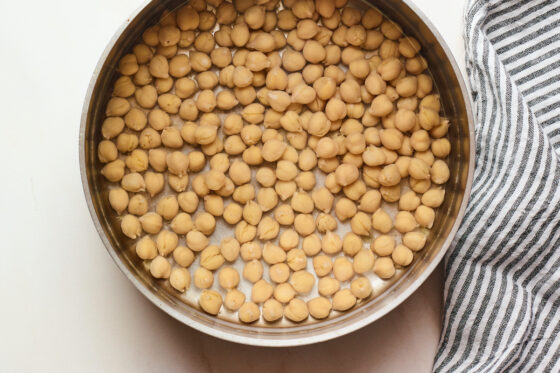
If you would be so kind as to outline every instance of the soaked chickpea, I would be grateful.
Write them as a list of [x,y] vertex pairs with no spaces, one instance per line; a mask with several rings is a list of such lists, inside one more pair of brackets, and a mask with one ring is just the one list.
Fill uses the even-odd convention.
[[[177,10],[163,12],[160,23],[143,31],[142,41],[119,61],[111,98],[107,104],[97,154],[105,179],[119,186],[109,188],[109,204],[117,214],[129,213],[119,218],[124,235],[139,241],[134,246],[139,259],[148,260],[152,277],[166,279],[177,292],[189,291],[191,278],[187,269],[195,260],[195,252],[200,252],[200,267],[193,272],[194,287],[204,290],[198,299],[201,309],[216,316],[223,304],[245,323],[253,323],[262,316],[266,322],[275,322],[284,316],[292,322],[329,317],[330,310],[345,311],[373,293],[369,278],[357,276],[372,271],[383,280],[392,278],[397,268],[410,266],[415,252],[425,248],[429,230],[436,220],[436,209],[444,203],[445,185],[451,175],[446,160],[452,149],[446,136],[451,123],[441,115],[441,102],[416,39],[403,35],[401,28],[373,8],[363,11],[347,6],[347,0],[283,0],[283,10],[277,11],[278,2],[250,1],[195,0]],[[242,277],[232,266],[220,269],[217,278],[225,296],[213,290],[213,272],[226,262],[234,263],[240,255],[245,262],[243,278],[253,284],[250,303],[237,287]],[[218,246],[210,244],[220,219],[234,226],[233,237],[224,238]],[[312,292],[316,275],[319,295],[307,302],[293,297]],[[341,238],[335,231],[347,219],[351,230]],[[396,215],[387,213],[383,201],[397,205]],[[361,237],[372,237],[371,250],[365,247]],[[305,270],[311,256],[314,274]],[[177,268],[164,258],[172,254]],[[348,281],[350,287],[341,290],[340,283]],[[403,235],[401,240],[393,238],[393,232]],[[186,237],[182,247],[178,234]],[[265,272],[261,259],[269,266]]]
[[245,300],[245,294],[240,291],[236,289],[232,289],[227,292],[224,302],[224,306],[228,309],[232,311],[237,311],[244,304]]
[[203,290],[199,298],[199,303],[202,309],[206,312],[213,315],[217,315],[219,312],[223,303],[221,295],[217,291],[209,290]]
[[149,236],[145,236],[137,242],[135,247],[136,253],[138,257],[144,260],[149,260],[154,259],[157,255],[157,249],[156,244]]
[[413,260],[413,252],[407,247],[403,245],[397,245],[397,247],[393,250],[392,257],[394,263],[403,267],[410,265]]
[[334,310],[339,311],[345,311],[353,307],[356,303],[356,298],[353,294],[350,289],[344,289],[337,291],[334,295],[332,299],[332,305]]
[[304,320],[308,317],[309,313],[306,303],[303,300],[295,298],[296,299],[292,299],[284,309],[284,313],[285,317],[294,322],[300,322]]
[[390,216],[380,207],[372,216],[372,228],[382,233],[388,233],[392,229],[393,223]]
[[340,221],[344,221],[348,219],[353,217],[357,212],[357,208],[354,202],[347,198],[341,198],[336,202],[335,207],[335,213],[337,217]]
[[157,256],[151,261],[150,266],[150,272],[154,278],[161,279],[166,279],[170,277],[171,271],[171,265],[167,259],[161,256]]
[[384,279],[388,279],[392,277],[395,273],[395,269],[394,264],[392,259],[388,257],[382,257],[377,259],[374,265],[374,271],[380,278]]

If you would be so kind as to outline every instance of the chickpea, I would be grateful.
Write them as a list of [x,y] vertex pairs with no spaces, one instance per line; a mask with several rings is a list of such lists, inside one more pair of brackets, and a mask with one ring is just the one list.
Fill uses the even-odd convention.
[[150,272],[154,278],[161,279],[165,279],[170,277],[171,271],[171,265],[167,259],[161,256],[157,256],[151,261],[150,266]]
[[295,16],[293,14],[291,10],[287,9],[280,10],[277,15],[278,19],[277,25],[279,29],[287,31],[291,30],[295,28],[297,24],[297,20]]
[[224,198],[230,197],[235,191],[235,187],[234,183],[230,179],[226,177],[225,182],[223,187],[217,191],[215,193]]
[[[213,12],[202,10],[204,11],[199,11],[199,24],[198,28],[202,31],[207,31],[213,29],[215,25],[216,21],[216,17]],[[202,0],[201,3],[205,3]]]
[[420,199],[416,194],[414,191],[409,191],[402,195],[399,201],[399,209],[407,211],[414,211],[420,204]]
[[333,265],[332,261],[330,257],[326,255],[318,255],[313,258],[313,265],[315,272],[319,277],[323,277],[331,273]]
[[265,142],[263,146],[262,153],[264,159],[269,162],[273,162],[279,160],[282,156],[286,148],[286,144],[280,140],[274,139]]
[[[195,101],[191,99],[188,99],[183,101],[179,109],[179,117],[184,120],[188,121],[192,121],[197,119],[198,118],[199,110]],[[185,128],[186,124],[183,126],[183,130]],[[183,134],[183,138],[185,139],[185,137]]]
[[239,290],[233,289],[227,292],[224,302],[224,306],[230,310],[233,311],[237,311],[243,305],[245,301],[245,297],[244,293],[240,292]]
[[190,275],[188,271],[184,268],[173,268],[170,275],[169,280],[172,287],[178,291],[183,292],[190,286]]
[[211,290],[203,290],[199,298],[199,304],[204,311],[208,313],[216,316],[219,312],[223,302],[221,296],[217,291]]
[[298,165],[301,170],[305,171],[309,171],[313,169],[317,164],[317,158],[314,151],[308,148],[305,148],[300,152],[298,161]]
[[153,234],[157,234],[161,230],[162,224],[162,219],[160,215],[156,213],[152,212],[148,212],[139,218],[143,230],[148,233]]
[[313,216],[310,214],[298,214],[294,220],[294,228],[299,234],[303,236],[307,236],[313,233],[315,229],[315,222]]
[[269,276],[271,280],[275,283],[283,283],[287,281],[289,277],[290,273],[290,269],[287,264],[283,263],[278,263],[271,266],[270,265],[269,272]]
[[189,30],[195,30],[199,25],[199,14],[190,4],[183,7],[177,11],[176,17],[176,21],[179,28],[184,31]]
[[287,255],[287,263],[290,269],[294,270],[292,271],[297,271],[305,269],[307,264],[307,259],[305,254],[303,250],[293,248],[295,249],[290,250]]
[[416,124],[416,117],[413,111],[406,109],[402,108],[397,110],[395,117],[395,127],[399,130],[403,132],[407,132],[412,130]]
[[437,159],[433,164],[430,170],[431,178],[432,182],[438,184],[442,184],[446,183],[450,176],[450,171],[448,166],[443,160]]
[[166,220],[170,220],[174,218],[178,213],[179,209],[179,205],[177,199],[173,194],[168,196],[164,196],[158,203],[156,207],[156,212],[160,215]]
[[408,168],[408,172],[412,178],[421,180],[430,179],[430,169],[428,165],[423,160],[416,158],[411,158]]
[[233,200],[239,203],[244,204],[250,200],[254,199],[255,195],[255,191],[253,186],[250,184],[245,184],[236,188],[233,194]]
[[127,76],[134,75],[138,70],[138,62],[136,56],[133,54],[128,54],[124,56],[123,56],[119,62],[118,69],[121,74]]
[[337,257],[334,262],[333,267],[333,273],[335,277],[338,281],[344,282],[349,280],[354,276],[354,272],[352,263],[345,257]]
[[372,219],[372,227],[376,230],[382,233],[386,233],[390,231],[392,228],[393,224],[391,219],[389,215],[381,208],[380,208],[373,214]]
[[258,72],[266,69],[270,67],[270,62],[265,54],[261,52],[257,51],[252,51],[247,54],[245,64],[248,69],[253,72]]
[[284,315],[290,320],[294,322],[300,322],[304,320],[308,317],[309,313],[306,303],[303,300],[295,298],[296,299],[292,299],[284,309]]
[[147,65],[143,65],[139,66],[138,71],[134,74],[133,78],[133,82],[138,86],[143,86],[147,85],[151,83],[153,79],[149,72],[149,69]]
[[162,230],[158,235],[156,242],[156,244],[158,251],[161,256],[166,256],[170,254],[170,253],[174,251],[178,244],[178,237],[176,233],[165,230]]
[[334,31],[332,36],[331,38],[333,43],[341,47],[346,47],[348,46],[348,42],[346,39],[346,34],[348,29],[345,25],[341,25]]
[[119,117],[109,117],[104,120],[102,127],[102,134],[105,139],[109,140],[117,136],[123,131],[125,123],[123,119]]
[[346,40],[350,45],[355,46],[357,47],[362,45],[366,40],[366,30],[363,26],[359,25],[352,25],[354,26],[350,26],[346,32]]
[[410,176],[409,180],[410,188],[415,192],[420,193],[424,193],[431,188],[431,181],[428,179],[420,180],[422,179],[416,179]]
[[436,208],[440,206],[443,202],[445,194],[445,190],[443,189],[431,189],[426,192],[423,195],[421,199],[423,205],[433,208]]
[[137,242],[135,248],[136,254],[137,252],[138,257],[144,260],[149,260],[154,259],[157,255],[157,251],[156,244],[149,236],[145,236]]
[[285,50],[282,56],[282,65],[286,71],[291,72],[295,72],[301,70],[305,66],[306,62],[305,58],[300,52],[292,50]]
[[362,250],[363,246],[363,242],[361,238],[357,235],[349,231],[343,238],[342,247],[344,253],[350,256],[354,256]]
[[173,219],[170,226],[173,231],[178,234],[185,234],[193,230],[194,226],[191,218],[189,214],[183,213],[178,213]]
[[422,249],[425,245],[426,241],[426,237],[423,233],[419,232],[409,232],[404,235],[402,240],[403,244],[411,250],[414,251],[418,251]]
[[260,309],[258,305],[252,302],[246,302],[239,308],[238,315],[240,321],[244,323],[251,323],[257,321],[260,317]]
[[288,205],[283,204],[285,205],[280,205],[275,209],[274,214],[275,219],[279,224],[284,225],[291,225],[294,221],[295,217],[292,208]]
[[343,101],[335,97],[330,99],[327,103],[325,110],[327,118],[331,121],[336,121],[342,119],[346,116],[347,112],[347,108]]
[[332,139],[327,137],[324,137],[319,140],[315,149],[318,157],[325,159],[333,158],[338,154],[339,148],[338,144]]
[[410,265],[413,260],[413,253],[410,249],[403,245],[398,245],[395,249],[392,254],[392,258],[395,264],[399,265],[403,267]]
[[226,153],[232,155],[237,155],[243,153],[246,149],[247,148],[245,144],[242,140],[240,136],[236,135],[232,135],[234,136],[229,136],[226,140],[224,146]]
[[291,301],[294,297],[296,294],[296,292],[290,283],[284,283],[277,285],[274,291],[273,295],[275,299],[281,303],[287,303]]
[[249,242],[255,238],[257,232],[257,228],[254,226],[249,224],[245,221],[241,221],[236,225],[235,232],[235,236],[237,240],[241,243]]
[[281,303],[274,299],[269,299],[264,302],[262,310],[263,318],[269,322],[273,322],[279,320],[283,315],[283,308]]
[[124,235],[132,239],[135,239],[140,236],[142,232],[142,228],[141,224],[139,220],[136,216],[130,214],[126,215],[122,218],[121,225],[121,229]]
[[370,281],[365,277],[358,277],[351,282],[351,291],[353,295],[357,298],[362,299],[364,299],[370,296],[372,292],[372,287]]
[[327,296],[331,296],[336,293],[340,289],[340,285],[339,281],[333,278],[329,277],[324,277],[319,280],[318,285],[318,291],[320,295],[327,297]]
[[[322,64],[307,64],[302,71],[302,76],[304,81],[308,84],[312,84],[317,80],[321,78],[324,72],[324,68]],[[306,54],[304,51],[304,56],[307,60]]]
[[352,232],[358,235],[365,236],[370,236],[370,231],[372,226],[372,222],[370,216],[360,211],[353,216],[351,220],[351,226]]
[[[326,76],[318,79],[314,82],[313,87],[316,91],[317,97],[323,100],[328,100],[333,97],[336,91],[336,82],[331,78]],[[341,108],[337,107],[338,103],[335,103],[335,108],[332,108],[332,110],[336,109],[339,110],[344,110]]]
[[374,257],[371,250],[364,249],[360,249],[354,257],[353,265],[353,269],[355,273],[361,274],[365,273],[371,270],[373,266],[374,262]]
[[347,198],[341,198],[336,202],[335,207],[335,213],[338,219],[342,222],[352,217],[357,213],[357,209],[353,201]]
[[202,289],[209,289],[213,284],[214,280],[212,272],[206,268],[200,267],[195,271],[194,276],[194,283],[197,288]]
[[217,246],[212,245],[205,248],[201,253],[200,262],[202,267],[211,270],[215,270],[222,266],[226,259],[221,255],[220,250]]
[[191,30],[187,31],[181,31],[181,36],[178,45],[181,48],[187,48],[191,46],[194,41],[195,37],[195,32]]
[[380,235],[373,241],[371,245],[372,249],[377,255],[382,256],[386,256],[390,255],[393,251],[395,246],[395,242],[392,236],[385,235]]
[[354,165],[350,164],[342,164],[338,166],[335,172],[335,177],[338,184],[342,186],[346,186],[351,184],[357,180],[359,176],[359,172],[358,168]]
[[335,254],[341,251],[342,247],[342,241],[339,236],[335,233],[334,232],[328,231],[323,237],[321,244],[322,250],[327,254]]
[[128,194],[124,189],[119,187],[110,190],[109,195],[109,201],[112,208],[120,215],[127,207],[129,203],[129,199]]
[[303,83],[296,85],[292,90],[292,94],[291,98],[293,103],[304,104],[310,104],[316,98],[316,94],[315,90],[311,87]]
[[183,246],[178,246],[173,252],[173,257],[176,263],[183,267],[189,267],[194,261],[194,256],[193,252],[189,249]]
[[333,297],[332,302],[333,309],[337,311],[345,311],[353,307],[356,303],[356,297],[352,293],[350,289],[343,289],[336,292]]
[[129,97],[135,92],[135,86],[130,77],[126,76],[120,76],[122,77],[118,78],[114,85],[113,91],[114,95],[120,97],[124,98]]
[[396,214],[395,220],[395,227],[400,233],[404,233],[409,232],[415,229],[418,225],[417,221],[414,216],[410,212],[406,211],[401,211]]
[[175,151],[168,154],[166,158],[166,162],[169,172],[177,176],[183,176],[187,174],[188,166],[188,156],[180,151]]
[[381,194],[376,190],[369,190],[364,194],[360,200],[360,203],[358,207],[361,210],[368,213],[372,213],[376,211],[380,207],[381,201]]
[[190,191],[178,194],[177,199],[179,205],[181,209],[188,213],[193,213],[198,207],[199,199],[198,201],[198,197],[195,192]]
[[379,277],[383,279],[387,279],[391,278],[395,274],[395,270],[393,261],[392,259],[387,257],[382,257],[384,258],[379,258],[375,263],[374,267],[374,271]]
[[212,50],[210,54],[211,61],[213,65],[217,66],[219,68],[223,68],[227,66],[231,63],[232,59],[231,51],[226,47],[222,46]]
[[261,262],[256,259],[254,259],[245,264],[245,266],[243,272],[243,277],[247,280],[252,283],[256,283],[258,281],[262,278],[263,271],[263,267]]
[[216,226],[216,222],[214,216],[206,212],[201,213],[197,214],[194,223],[196,229],[205,235],[211,235],[214,231]]
[[260,240],[271,240],[275,238],[280,230],[280,226],[278,222],[270,217],[266,215],[259,223],[257,230],[258,235]]
[[420,226],[427,228],[431,228],[435,219],[435,211],[430,207],[422,205],[420,205],[416,210],[414,217]]
[[145,44],[149,46],[156,47],[159,43],[159,39],[158,34],[160,25],[156,25],[146,29],[142,34],[142,38]]
[[212,90],[206,89],[201,91],[198,96],[196,100],[196,106],[198,110],[207,113],[211,112],[216,107],[217,103],[216,98]]
[[123,176],[121,182],[121,187],[127,191],[132,192],[138,192],[145,191],[145,183],[143,178],[140,174],[136,172],[132,172]]
[[201,232],[200,231],[192,230],[186,234],[186,243],[189,249],[196,252],[201,251],[207,247],[209,243],[209,241],[207,237]]

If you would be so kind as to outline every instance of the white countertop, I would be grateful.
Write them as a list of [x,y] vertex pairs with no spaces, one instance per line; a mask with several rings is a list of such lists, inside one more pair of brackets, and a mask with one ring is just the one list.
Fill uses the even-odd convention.
[[[247,371],[303,372],[318,369],[325,372],[350,370],[360,371],[429,372],[438,341],[441,312],[441,268],[406,302],[383,319],[346,337],[313,346],[273,350],[232,344],[199,333],[169,317],[146,300],[120,272],[107,253],[93,226],[82,190],[78,160],[78,134],[83,100],[92,72],[103,49],[115,31],[134,9],[142,4],[141,0],[107,0],[85,1],[56,0],[47,2],[0,1],[0,41],[3,46],[0,83],[0,157],[4,166],[0,186],[0,228],[3,256],[0,262],[0,286],[2,298],[0,309],[0,360],[5,371],[102,371],[106,372],[139,371],[166,371],[229,372],[245,366]],[[448,0],[412,0],[434,22],[463,68],[462,15],[465,0],[455,1],[452,7]]]

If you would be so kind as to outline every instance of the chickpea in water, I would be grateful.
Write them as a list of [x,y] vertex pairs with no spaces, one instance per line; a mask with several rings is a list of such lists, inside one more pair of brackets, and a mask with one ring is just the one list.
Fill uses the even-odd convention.
[[[196,0],[163,18],[159,25],[147,29],[142,35],[142,41],[120,59],[111,98],[107,104],[96,155],[103,177],[111,184],[106,191],[112,213],[140,259],[145,260],[152,276],[168,283],[177,294],[199,291],[198,304],[203,311],[214,316],[232,310],[243,323],[288,321],[299,324],[310,316],[319,321],[375,295],[367,273],[387,281],[414,262],[415,254],[427,245],[429,230],[438,224],[438,209],[445,201],[445,184],[452,175],[446,159],[453,150],[446,133],[451,124],[442,114],[440,99],[417,40],[403,35],[402,30],[373,8],[363,12],[342,1],[315,0],[284,1],[282,11],[276,3],[242,1]],[[251,283],[251,293],[242,292],[242,282]],[[230,229],[227,237],[216,238],[221,229]],[[243,262],[243,270],[234,269],[237,262]]]

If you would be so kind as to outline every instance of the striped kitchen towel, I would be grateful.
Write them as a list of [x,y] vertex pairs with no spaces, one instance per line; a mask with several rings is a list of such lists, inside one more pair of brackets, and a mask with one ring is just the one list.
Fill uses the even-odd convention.
[[560,372],[560,169],[558,159],[560,152],[560,1],[468,0],[465,16],[465,36],[468,75],[476,117],[476,164],[472,193],[465,217],[445,262],[445,295],[443,328],[434,367],[435,372]]

